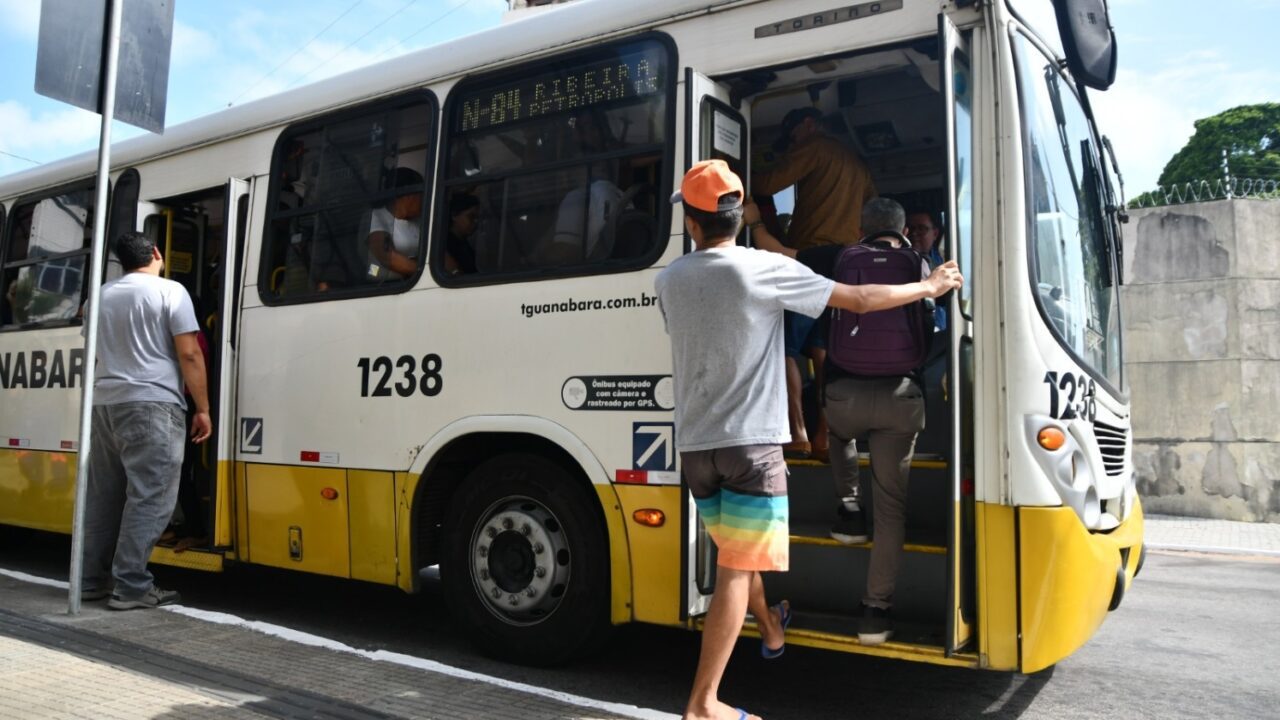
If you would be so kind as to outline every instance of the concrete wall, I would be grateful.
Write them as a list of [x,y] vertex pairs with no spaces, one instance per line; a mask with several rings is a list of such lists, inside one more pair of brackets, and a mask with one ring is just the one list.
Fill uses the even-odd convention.
[[1134,456],[1138,487],[1147,511],[1239,520],[1280,522],[1280,201],[1232,200],[1135,210],[1125,230],[1125,285],[1122,290],[1127,380],[1133,402]]

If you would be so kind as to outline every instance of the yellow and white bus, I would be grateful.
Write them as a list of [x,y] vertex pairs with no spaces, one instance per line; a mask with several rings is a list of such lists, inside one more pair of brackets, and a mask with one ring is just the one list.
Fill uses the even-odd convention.
[[[110,208],[93,208],[94,156],[87,154],[0,179],[0,523],[66,533],[70,529],[83,359],[79,324],[94,212],[109,211],[109,234],[142,229],[160,240],[168,274],[192,291],[209,337],[215,437],[191,463],[208,541],[182,554],[158,547],[153,561],[211,570],[246,562],[396,586],[413,593],[435,565],[451,608],[487,651],[524,662],[555,663],[596,647],[611,625],[633,622],[696,628],[708,604],[715,562],[681,481],[673,440],[670,351],[652,284],[659,270],[690,249],[679,208],[665,201],[684,169],[699,158],[722,157],[745,177],[773,161],[770,145],[788,109],[816,106],[828,131],[865,157],[880,193],[946,214],[945,248],[970,280],[953,302],[941,360],[927,373],[930,425],[913,462],[907,553],[895,600],[899,635],[876,648],[857,644],[856,621],[868,546],[842,547],[825,536],[836,502],[827,468],[798,463],[791,479],[793,568],[767,584],[798,610],[788,643],[950,665],[1030,672],[1053,664],[1083,644],[1117,605],[1142,562],[1142,510],[1135,492],[1120,338],[1117,204],[1083,83],[1105,87],[1115,59],[1102,0],[886,0],[845,5],[831,0],[583,0],[287,93],[209,115],[114,148]],[[372,222],[391,223],[402,271],[393,271],[369,235]],[[405,194],[422,196],[418,209],[391,211]]]

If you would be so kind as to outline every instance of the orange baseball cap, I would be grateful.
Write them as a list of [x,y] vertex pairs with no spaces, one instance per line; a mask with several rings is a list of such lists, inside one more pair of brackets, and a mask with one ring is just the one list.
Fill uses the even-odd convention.
[[742,206],[744,191],[741,180],[728,166],[724,160],[706,160],[694,164],[684,176],[680,190],[671,195],[671,204],[685,202],[697,209],[712,213],[733,209]]

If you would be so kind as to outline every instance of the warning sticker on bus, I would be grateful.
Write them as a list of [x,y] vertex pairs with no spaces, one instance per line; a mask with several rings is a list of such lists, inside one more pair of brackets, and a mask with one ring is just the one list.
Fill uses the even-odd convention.
[[566,407],[575,410],[630,411],[668,411],[674,408],[674,391],[671,376],[658,375],[646,376],[618,376],[577,376],[568,378],[562,386],[562,400]]

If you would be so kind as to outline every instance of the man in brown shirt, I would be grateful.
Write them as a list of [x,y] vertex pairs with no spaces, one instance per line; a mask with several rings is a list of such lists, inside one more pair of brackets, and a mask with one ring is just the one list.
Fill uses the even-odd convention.
[[[863,203],[877,195],[869,170],[859,157],[838,140],[826,134],[821,125],[821,111],[814,107],[793,108],[784,117],[775,149],[785,154],[770,171],[752,175],[751,193],[755,195],[772,195],[790,186],[795,185],[795,205],[787,235],[789,247],[800,250],[828,244],[853,245],[862,237],[860,226]],[[785,341],[788,406],[792,441],[782,447],[788,457],[812,457],[824,462],[828,459],[827,427],[823,409],[818,408],[817,426],[811,435],[805,425],[802,401],[802,381],[799,358],[806,354],[813,359],[817,383],[821,387],[825,352],[824,323],[788,312],[785,318]]]
[[792,185],[796,186],[795,206],[788,234],[791,246],[799,250],[823,244],[854,244],[861,238],[860,222],[863,203],[877,194],[869,171],[861,159],[840,141],[826,134],[820,123],[821,113],[816,107],[792,109],[783,119],[781,141],[786,152],[773,169],[752,176],[751,189],[752,195],[772,195]]

